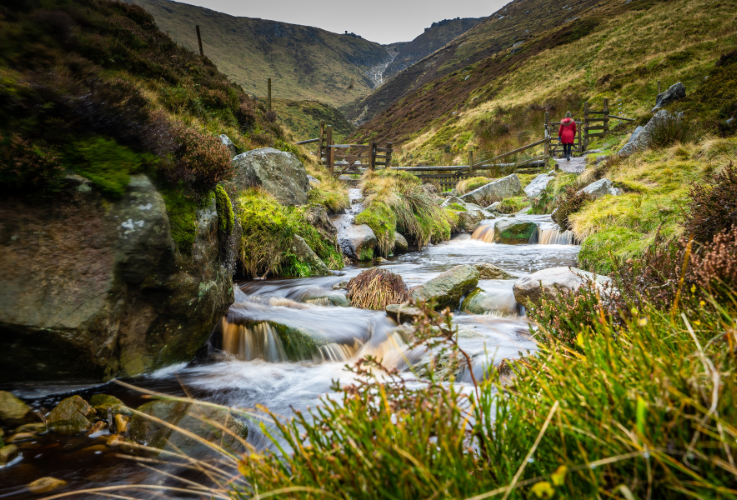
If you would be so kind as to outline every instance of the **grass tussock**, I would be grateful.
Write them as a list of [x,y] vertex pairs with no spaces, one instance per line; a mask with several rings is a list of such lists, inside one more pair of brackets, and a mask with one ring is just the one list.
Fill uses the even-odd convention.
[[239,258],[245,272],[252,277],[261,277],[271,273],[275,275],[305,277],[313,275],[314,270],[291,251],[291,243],[295,235],[301,236],[308,245],[330,269],[339,269],[343,267],[343,258],[336,248],[335,242],[329,240],[305,220],[304,213],[307,207],[284,207],[264,190],[250,189],[242,192],[238,198],[237,216],[243,229]]
[[363,272],[349,281],[347,287],[347,296],[353,306],[365,309],[384,310],[387,305],[407,302],[409,298],[408,290],[401,276],[380,268],[375,268]]
[[451,227],[445,211],[437,203],[434,195],[425,190],[417,177],[402,171],[393,171],[381,170],[374,172],[367,172],[362,179],[361,188],[365,197],[364,202],[365,211],[356,218],[356,223],[367,223],[377,235],[379,249],[382,254],[387,255],[389,249],[393,247],[394,232],[398,231],[411,240],[420,248],[431,242],[435,243],[450,239]]
[[345,183],[331,176],[323,168],[310,168],[308,172],[320,182],[318,183],[313,183],[312,188],[307,195],[311,203],[317,203],[325,206],[329,213],[334,214],[341,213],[350,207],[350,201]]

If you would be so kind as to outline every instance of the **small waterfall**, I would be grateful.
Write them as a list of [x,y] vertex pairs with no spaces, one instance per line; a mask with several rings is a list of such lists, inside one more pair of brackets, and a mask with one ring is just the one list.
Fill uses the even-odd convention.
[[558,226],[544,228],[538,227],[537,236],[537,243],[541,245],[573,245],[577,244],[575,237],[572,231],[568,230],[562,232]]
[[481,225],[472,233],[471,239],[483,241],[487,243],[493,243],[494,235],[494,223],[490,224]]
[[223,320],[222,324],[223,350],[234,355],[241,360],[248,361],[259,359],[271,362],[288,362],[286,352],[279,336],[269,324],[265,322],[257,323],[249,327],[244,325],[233,324]]

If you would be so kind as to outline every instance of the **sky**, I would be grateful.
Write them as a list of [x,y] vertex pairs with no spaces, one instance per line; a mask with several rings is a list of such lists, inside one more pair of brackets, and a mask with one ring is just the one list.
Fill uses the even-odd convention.
[[459,17],[485,17],[491,15],[510,0],[374,0],[370,1],[346,0],[178,0],[193,5],[200,6],[235,16],[252,17],[317,27],[337,33],[352,32],[368,40],[384,44],[402,41],[410,41],[419,35],[434,22]]

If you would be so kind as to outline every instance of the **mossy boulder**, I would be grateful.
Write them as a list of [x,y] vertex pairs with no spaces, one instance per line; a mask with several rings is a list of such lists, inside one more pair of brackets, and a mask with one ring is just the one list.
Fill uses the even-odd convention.
[[96,411],[83,399],[80,396],[76,395],[61,401],[47,417],[47,424],[49,429],[54,432],[65,435],[72,435],[81,433],[90,429]]
[[8,348],[0,351],[0,379],[7,381],[105,380],[118,375],[133,376],[177,362],[189,361],[203,344],[232,301],[232,271],[225,263],[232,260],[233,246],[217,242],[218,216],[214,197],[206,197],[207,202],[191,205],[192,242],[188,251],[181,251],[173,240],[171,218],[164,196],[145,175],[132,175],[120,199],[111,200],[91,182],[79,176],[68,176],[64,190],[52,202],[11,196],[0,197],[0,220],[13,229],[13,238],[0,239],[0,332]]
[[459,265],[443,273],[424,284],[414,288],[411,292],[412,298],[417,302],[433,302],[436,309],[441,309],[449,306],[452,310],[457,308],[462,297],[477,286],[479,279],[479,273],[473,266],[467,265]]
[[31,411],[31,408],[18,398],[11,393],[6,391],[0,391],[0,422],[1,424],[13,427],[23,424],[26,420],[26,418]]
[[377,239],[371,228],[365,224],[349,226],[345,232],[339,235],[339,242],[344,254],[352,259],[360,261],[368,261],[373,259],[374,255],[374,250],[377,244]]
[[91,397],[89,402],[98,415],[105,417],[107,416],[109,412],[113,414],[120,414],[129,415],[130,411],[122,401],[116,397],[104,394],[98,394]]
[[495,180],[460,197],[465,202],[479,203],[488,200],[502,200],[509,197],[520,196],[524,194],[520,181],[516,174],[512,174],[503,178]]
[[529,244],[532,239],[537,233],[537,226],[534,222],[519,220],[507,219],[503,219],[496,222],[494,228],[494,233],[493,242],[503,244],[515,245],[522,244]]
[[138,413],[131,418],[128,434],[130,440],[139,444],[162,450],[173,451],[191,456],[195,456],[210,452],[210,448],[200,441],[144,416],[150,416],[185,430],[214,445],[236,453],[243,452],[243,447],[239,439],[247,439],[248,429],[245,423],[226,409],[205,406],[175,401],[153,401],[143,405],[136,410]]
[[235,172],[234,182],[237,190],[241,191],[251,187],[259,186],[266,190],[280,202],[285,205],[303,205],[307,203],[310,186],[305,167],[293,153],[285,152],[272,148],[260,148],[241,154],[232,159]]
[[8,445],[0,447],[0,467],[7,465],[7,463],[13,460],[17,456],[19,452],[19,448],[15,445],[10,444],[12,445]]
[[300,263],[309,267],[309,272],[305,274],[311,276],[329,276],[331,273],[327,266],[314,252],[301,236],[295,235],[294,234],[291,246],[291,250],[293,254]]

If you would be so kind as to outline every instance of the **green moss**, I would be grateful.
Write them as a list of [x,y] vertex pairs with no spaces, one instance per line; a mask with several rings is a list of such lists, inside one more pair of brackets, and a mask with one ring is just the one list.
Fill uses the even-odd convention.
[[359,214],[355,219],[355,224],[367,224],[372,230],[377,238],[379,251],[383,256],[387,256],[391,253],[394,243],[396,227],[396,216],[386,204],[382,202],[376,202]]
[[369,247],[364,247],[360,252],[359,257],[358,255],[358,260],[362,262],[369,261],[373,260],[374,256],[374,249]]
[[310,190],[308,194],[308,200],[312,203],[317,203],[324,206],[330,213],[337,213],[350,207],[350,201],[347,192],[334,190],[324,190],[320,185]]
[[501,203],[499,207],[499,211],[505,214],[509,214],[518,212],[530,204],[528,200],[523,196],[518,197],[513,197],[504,199]]
[[160,190],[165,203],[170,224],[170,230],[174,241],[179,251],[186,254],[190,254],[195,240],[197,227],[197,218],[196,214],[197,210],[203,207],[209,199],[209,197],[201,197],[183,188],[178,189],[172,188],[168,188]]
[[461,205],[457,203],[452,203],[448,206],[451,208],[456,211],[462,212],[466,212],[467,211],[466,207]]
[[227,235],[231,235],[235,224],[232,204],[228,195],[222,186],[218,185],[215,189],[216,206],[218,215],[218,225],[220,233]]
[[239,210],[237,216],[243,230],[239,254],[242,263],[246,271],[253,276],[262,276],[270,272],[278,275],[289,276],[311,276],[313,272],[309,265],[300,261],[291,251],[291,243],[294,235],[299,235],[330,269],[338,269],[343,267],[342,257],[332,242],[323,238],[317,230],[306,222],[303,216],[306,207],[284,207],[266,192],[254,189],[243,191],[238,200]]

